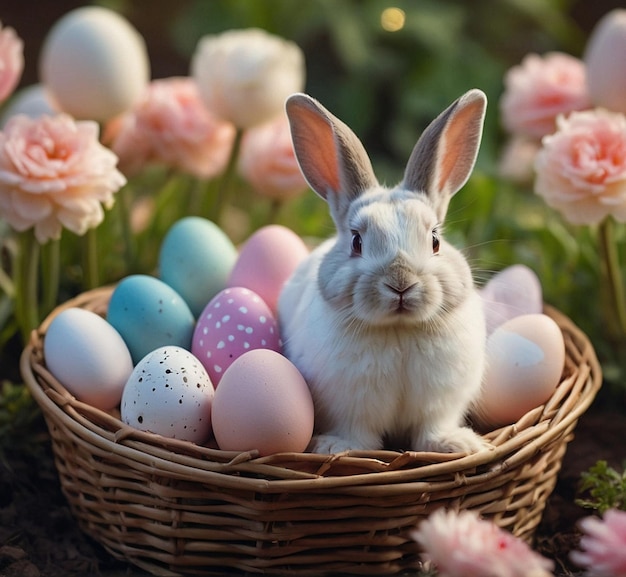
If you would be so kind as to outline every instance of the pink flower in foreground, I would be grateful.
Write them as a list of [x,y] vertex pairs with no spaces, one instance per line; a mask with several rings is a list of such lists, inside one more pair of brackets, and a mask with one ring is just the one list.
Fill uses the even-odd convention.
[[143,99],[130,111],[108,125],[105,140],[111,142],[111,148],[119,157],[121,170],[128,175],[137,173],[148,163],[161,163],[181,170],[201,178],[212,178],[225,170],[234,141],[235,129],[231,123],[217,119],[202,103],[195,82],[190,78],[176,77],[152,81]]
[[500,107],[503,125],[509,133],[538,139],[554,131],[556,118],[560,114],[566,114],[572,111],[588,109],[591,105],[587,89],[585,66],[581,60],[567,54],[558,52],[551,52],[542,57],[536,54],[530,54],[525,57],[520,65],[515,66],[508,71],[504,79],[505,89],[500,100]]
[[4,101],[13,91],[16,87],[21,77],[24,67],[23,44],[22,40],[18,37],[14,29],[10,27],[3,27],[0,21],[0,102]]
[[597,224],[609,215],[621,222],[626,222],[626,116],[601,109],[575,113],[567,117],[559,117],[557,132],[544,138],[535,162],[536,175],[535,192],[544,198],[547,204],[560,212],[572,224]]
[[286,199],[294,196],[306,190],[307,184],[303,177],[294,153],[288,118],[284,114],[267,123],[253,127],[244,133],[241,145],[238,168],[240,173],[260,195],[275,199]]
[[595,517],[586,517],[580,521],[579,525],[583,532],[583,536],[580,542],[581,551],[573,551],[569,554],[573,562],[587,570],[587,575],[591,577],[618,577],[626,575],[626,512],[615,509],[606,511],[602,519]]
[[424,560],[435,563],[440,577],[548,577],[552,575],[553,563],[532,550],[527,544],[489,521],[480,519],[477,513],[468,510],[457,512],[438,509],[422,522],[411,535],[422,548]]
[[114,193],[127,182],[123,175],[116,169],[117,157],[98,142],[98,124],[92,121],[75,122],[70,116],[62,114],[55,116],[44,115],[35,120],[23,115],[13,116],[0,133],[0,214],[15,230],[23,231],[33,227],[37,239],[40,243],[59,238],[64,227],[79,235],[100,224],[104,217],[102,202],[108,209],[114,202]]

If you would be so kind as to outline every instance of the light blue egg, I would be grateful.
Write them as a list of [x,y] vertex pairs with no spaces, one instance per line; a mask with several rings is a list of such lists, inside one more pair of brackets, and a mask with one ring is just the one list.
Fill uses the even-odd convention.
[[170,228],[161,245],[159,257],[159,277],[178,292],[186,301],[195,317],[198,317],[207,303],[226,286],[226,282],[237,258],[237,249],[229,238],[218,226],[208,219],[193,216],[181,219]]
[[125,278],[117,285],[112,294],[107,311],[107,320],[120,334],[126,343],[135,364],[147,354],[160,347],[168,345],[174,345],[190,350],[195,322],[194,316],[183,298],[171,287],[157,278],[146,275],[132,275]]

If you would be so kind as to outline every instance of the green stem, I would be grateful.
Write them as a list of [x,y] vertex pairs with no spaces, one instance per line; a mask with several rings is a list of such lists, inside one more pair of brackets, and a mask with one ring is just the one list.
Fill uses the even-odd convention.
[[273,224],[278,220],[278,216],[282,208],[284,201],[280,199],[272,199],[269,210],[267,221],[268,224]]
[[117,192],[117,203],[119,219],[124,246],[124,254],[128,270],[135,270],[136,260],[135,240],[131,228],[131,224],[132,196],[130,187],[127,185]]
[[244,131],[238,127],[235,137],[227,166],[217,187],[215,199],[211,213],[209,216],[210,220],[219,225],[221,220],[223,211],[227,200],[231,193],[236,179],[237,167],[237,163]]
[[83,249],[83,284],[85,291],[99,287],[98,253],[97,232],[98,228],[89,228],[84,236]]
[[600,244],[606,272],[608,279],[609,289],[617,320],[622,336],[626,336],[626,296],[620,267],[618,250],[614,238],[614,221],[609,217],[602,222],[599,228],[600,238]]
[[39,321],[38,292],[38,275],[40,247],[31,229],[19,234],[19,244],[14,266],[15,298],[15,312],[22,338],[23,344],[27,344],[29,340],[31,331],[37,328]]
[[42,267],[42,310],[43,314],[48,314],[56,306],[59,292],[60,266],[60,240],[52,240],[42,247],[41,257]]

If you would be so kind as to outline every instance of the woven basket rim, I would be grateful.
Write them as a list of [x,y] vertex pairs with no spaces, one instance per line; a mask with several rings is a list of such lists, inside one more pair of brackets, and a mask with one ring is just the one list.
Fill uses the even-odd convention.
[[[183,478],[192,477],[196,480],[209,482],[216,476],[232,476],[233,487],[246,487],[262,492],[278,492],[297,489],[305,491],[313,487],[342,488],[373,484],[422,483],[442,475],[452,475],[499,463],[480,476],[480,482],[484,482],[532,455],[557,438],[585,412],[593,400],[602,380],[599,362],[586,336],[572,321],[553,307],[546,305],[545,312],[555,320],[569,341],[569,349],[582,349],[583,361],[572,359],[580,365],[562,380],[556,392],[547,403],[529,412],[515,423],[489,432],[484,435],[493,445],[493,449],[466,455],[457,454],[402,452],[385,450],[369,451],[354,451],[333,455],[323,455],[315,453],[279,453],[261,458],[256,451],[237,452],[220,450],[137,430],[125,424],[116,416],[76,400],[46,369],[36,357],[41,354],[42,342],[50,322],[62,310],[95,302],[105,306],[114,287],[108,286],[83,293],[56,308],[33,334],[21,357],[20,367],[27,386],[46,415],[91,440],[94,446],[103,451],[117,452],[148,466],[157,466]],[[563,405],[562,395],[574,401]],[[336,474],[344,468],[349,474]]]

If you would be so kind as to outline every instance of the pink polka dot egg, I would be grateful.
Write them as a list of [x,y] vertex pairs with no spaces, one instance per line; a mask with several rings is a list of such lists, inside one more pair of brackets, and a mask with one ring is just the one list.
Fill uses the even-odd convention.
[[216,388],[224,372],[234,361],[246,352],[257,349],[268,349],[280,353],[282,345],[276,319],[268,306],[261,297],[252,290],[242,287],[231,287],[222,290],[210,300],[203,310],[197,321],[192,340],[192,353],[201,361]]

